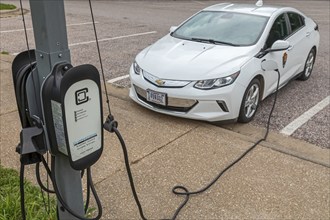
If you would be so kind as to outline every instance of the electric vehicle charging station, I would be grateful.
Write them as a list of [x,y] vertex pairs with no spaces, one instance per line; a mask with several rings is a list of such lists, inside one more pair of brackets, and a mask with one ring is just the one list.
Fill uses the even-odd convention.
[[[102,153],[103,147],[103,118],[101,90],[99,73],[96,68],[90,65],[85,65],[74,67],[70,64],[70,53],[68,46],[64,6],[64,1],[30,0],[31,13],[36,46],[36,50],[30,50],[26,35],[28,51],[23,52],[16,57],[12,66],[13,78],[19,113],[22,125],[21,140],[16,150],[21,156],[22,171],[25,165],[42,162],[44,154],[48,151],[52,154],[52,173],[58,193],[61,195],[58,201],[58,219],[79,219],[63,207],[69,206],[71,211],[80,216],[84,216],[84,209],[81,178],[81,170],[88,168],[98,160]],[[24,15],[22,14],[24,24]]]

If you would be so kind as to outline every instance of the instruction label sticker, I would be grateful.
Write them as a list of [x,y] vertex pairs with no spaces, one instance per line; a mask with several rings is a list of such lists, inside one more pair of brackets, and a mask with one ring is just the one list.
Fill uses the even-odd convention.
[[54,126],[56,139],[58,146],[58,150],[66,155],[68,155],[65,137],[64,131],[63,116],[62,111],[61,104],[53,100],[51,100],[51,105],[53,118],[53,122]]
[[83,158],[100,149],[102,145],[102,128],[100,103],[99,90],[98,85],[92,80],[83,80],[73,84],[67,91],[64,98],[66,122],[68,140],[72,161],[76,161]]

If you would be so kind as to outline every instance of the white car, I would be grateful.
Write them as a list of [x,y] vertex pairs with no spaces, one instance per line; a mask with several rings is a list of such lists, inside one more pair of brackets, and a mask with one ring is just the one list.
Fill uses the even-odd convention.
[[131,82],[130,97],[139,104],[154,111],[170,115],[200,120],[211,121],[237,120],[241,122],[248,122],[252,120],[260,102],[275,91],[278,75],[273,71],[262,71],[261,62],[265,60],[276,60],[281,76],[279,86],[283,86],[292,79],[297,78],[305,81],[310,77],[318,48],[320,35],[318,30],[318,26],[313,20],[294,8],[273,6],[262,6],[224,3],[209,7],[192,16],[178,27],[172,27],[170,33],[139,53],[130,69],[130,78]]

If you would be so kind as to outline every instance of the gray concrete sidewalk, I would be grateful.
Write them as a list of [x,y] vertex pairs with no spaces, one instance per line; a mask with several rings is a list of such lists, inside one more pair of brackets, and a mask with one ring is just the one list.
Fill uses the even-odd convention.
[[[172,187],[178,184],[183,184],[190,190],[194,191],[202,187],[214,178],[221,170],[238,157],[259,138],[263,135],[264,130],[254,128],[248,125],[230,125],[225,129],[205,123],[175,118],[151,112],[138,106],[127,98],[127,90],[110,87],[111,105],[113,113],[119,123],[119,128],[127,144],[133,174],[135,178],[136,187],[147,218],[152,219],[170,218],[183,199],[171,193]],[[204,194],[197,196],[192,196],[187,206],[182,211],[178,219],[330,219],[330,151],[310,144],[274,133],[271,133],[268,141],[261,144],[238,164],[231,169],[211,188]],[[122,151],[118,141],[113,134],[105,133],[104,152],[99,162],[92,168],[94,181],[104,209],[103,219],[139,219],[138,211],[134,202],[131,192],[123,161]],[[0,101],[1,165],[17,169],[19,165],[19,157],[15,152],[15,147],[19,140],[20,125],[12,86],[11,71],[11,65],[12,57],[0,55]],[[33,180],[34,171],[32,167],[27,170],[29,179]]]

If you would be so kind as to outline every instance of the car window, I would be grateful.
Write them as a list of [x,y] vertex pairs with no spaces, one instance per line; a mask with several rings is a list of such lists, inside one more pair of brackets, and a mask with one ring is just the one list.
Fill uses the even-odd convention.
[[304,19],[298,14],[293,12],[289,12],[288,15],[291,28],[291,31],[294,32],[299,29],[303,26],[304,26]]
[[172,35],[174,37],[190,40],[199,39],[206,39],[221,42],[227,43],[239,46],[245,46],[252,45],[256,43],[260,37],[266,25],[269,18],[267,17],[247,14],[239,13],[216,11],[203,11],[193,17],[177,29]]
[[266,47],[269,48],[270,48],[275,41],[280,40],[284,40],[289,34],[289,33],[286,20],[286,16],[287,15],[283,14],[276,19],[270,31],[268,38],[266,42]]

